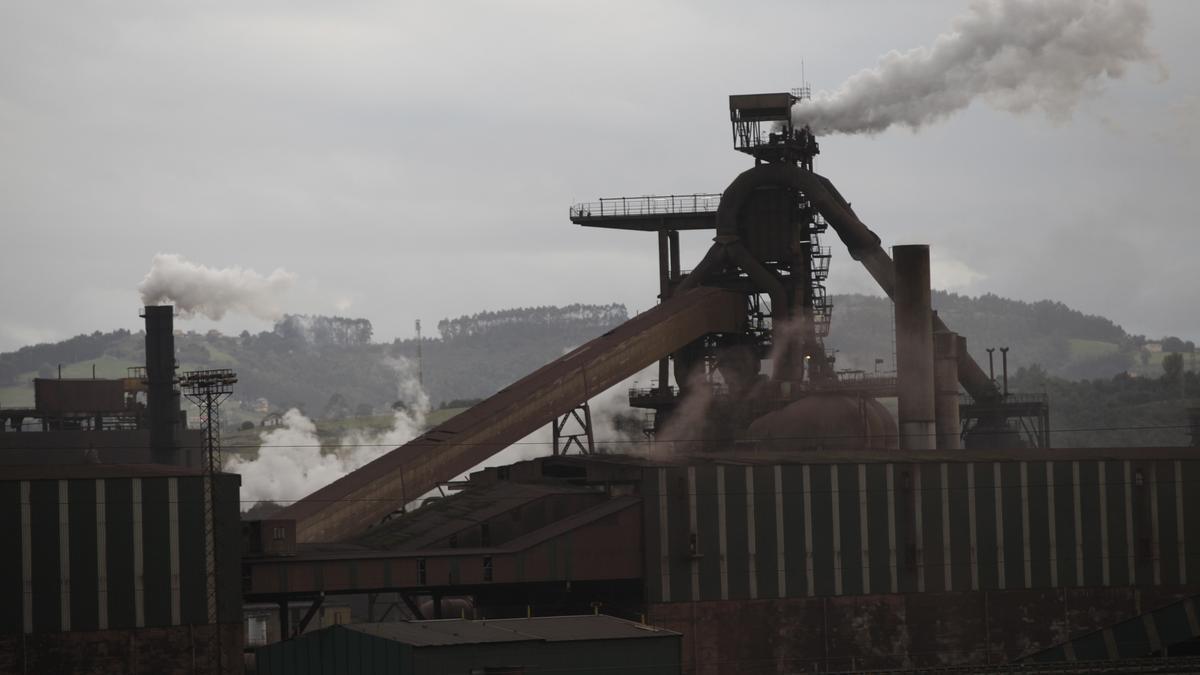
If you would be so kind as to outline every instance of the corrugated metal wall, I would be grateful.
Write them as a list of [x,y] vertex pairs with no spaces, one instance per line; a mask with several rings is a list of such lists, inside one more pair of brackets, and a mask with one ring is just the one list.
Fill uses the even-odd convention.
[[[207,608],[207,579],[203,517],[203,478],[199,476],[6,481],[0,482],[0,530],[10,535],[0,552],[0,634],[135,628],[209,623]],[[218,478],[218,559],[221,566],[222,622],[240,622],[240,600],[238,476],[225,475]]]
[[1200,559],[1187,547],[1200,548],[1200,490],[1192,489],[1200,478],[1200,460],[1082,460],[1078,461],[1036,461],[682,466],[650,469],[642,489],[645,500],[647,601],[664,602],[895,593],[1143,585],[1183,585],[1200,580]]

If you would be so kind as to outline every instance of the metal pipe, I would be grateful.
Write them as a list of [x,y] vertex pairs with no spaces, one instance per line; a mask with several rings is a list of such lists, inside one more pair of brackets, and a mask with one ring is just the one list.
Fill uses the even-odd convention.
[[995,381],[994,364],[994,348],[985,348],[988,354],[989,362],[989,378],[994,386]]
[[1009,347],[1001,347],[1000,349],[1002,356],[1002,365],[1003,381],[1002,396],[1007,397],[1009,392],[1008,387],[1007,354],[1009,350]]
[[937,437],[934,384],[933,333],[929,263],[929,249],[927,245],[906,245],[893,247],[895,266],[895,326],[896,334],[899,428],[901,449],[935,449]]
[[961,449],[961,424],[959,410],[959,389],[958,374],[959,352],[959,335],[949,331],[934,331],[933,336],[934,355],[935,407],[937,434],[936,445],[939,450],[954,450]]
[[[671,277],[670,242],[668,233],[664,230],[659,230],[658,236],[659,278],[660,291],[659,296],[660,302],[664,302],[669,298]],[[670,358],[664,357],[658,362],[658,379],[659,389],[664,391],[669,387],[670,369]]]
[[670,277],[671,281],[677,283],[681,275],[680,252],[680,245],[679,232],[675,230],[668,231],[670,255]]

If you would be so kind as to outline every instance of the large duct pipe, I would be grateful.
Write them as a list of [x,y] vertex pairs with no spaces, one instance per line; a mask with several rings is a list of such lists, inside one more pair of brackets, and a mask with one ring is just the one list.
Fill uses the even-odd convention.
[[180,394],[175,388],[175,373],[176,367],[173,328],[173,305],[160,306],[145,306],[144,313],[146,334],[145,341],[147,392],[147,414],[149,422],[151,455],[153,463],[166,464],[181,464],[178,435],[179,426]]
[[895,277],[895,317],[900,449],[934,449],[936,445],[936,429],[933,345],[929,252],[928,245],[893,246]]
[[939,450],[956,450],[961,448],[959,404],[958,355],[959,338],[957,334],[949,331],[935,331],[933,335],[934,365],[935,407],[937,435],[936,445]]

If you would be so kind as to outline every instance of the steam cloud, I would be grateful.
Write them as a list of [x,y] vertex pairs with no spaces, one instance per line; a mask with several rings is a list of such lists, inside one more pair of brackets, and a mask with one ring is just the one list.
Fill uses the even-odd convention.
[[1120,79],[1130,63],[1157,61],[1145,40],[1151,17],[1143,0],[979,0],[930,46],[885,54],[876,67],[858,72],[832,93],[824,92],[792,109],[795,123],[808,124],[817,135],[836,133],[878,133],[897,123],[915,130],[952,115],[980,97],[1001,110],[1017,113],[1038,109],[1055,121],[1068,118],[1081,99],[1099,92],[1103,78]]
[[283,314],[277,303],[279,296],[291,287],[295,276],[280,268],[266,276],[242,267],[213,268],[191,262],[176,254],[156,254],[153,260],[151,268],[138,287],[144,305],[172,302],[183,316],[190,316],[198,313],[217,321],[230,311],[243,312],[264,319],[275,320]]
[[226,470],[242,475],[243,511],[259,501],[290,503],[303,497],[413,439],[423,431],[430,401],[414,376],[415,368],[407,360],[397,359],[386,362],[399,376],[398,397],[408,408],[395,411],[391,428],[381,433],[354,431],[327,447],[322,447],[315,423],[294,408],[283,415],[283,426],[261,434],[261,445],[254,459],[231,458],[226,464]]

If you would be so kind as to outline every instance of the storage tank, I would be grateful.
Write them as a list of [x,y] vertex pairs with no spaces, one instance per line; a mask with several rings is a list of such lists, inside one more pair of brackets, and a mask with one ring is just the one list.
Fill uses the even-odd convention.
[[761,448],[780,451],[820,449],[835,450],[839,449],[898,448],[897,426],[893,416],[880,402],[873,398],[840,393],[827,393],[806,396],[778,410],[756,419],[747,430],[748,438],[758,442]]

